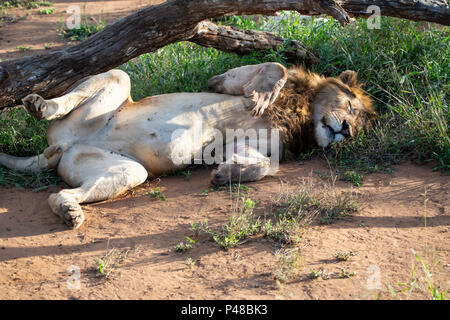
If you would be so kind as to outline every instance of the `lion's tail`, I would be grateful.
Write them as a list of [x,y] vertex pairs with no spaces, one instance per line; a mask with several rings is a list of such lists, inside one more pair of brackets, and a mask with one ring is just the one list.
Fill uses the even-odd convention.
[[0,164],[13,171],[30,172],[34,173],[44,171],[50,169],[55,168],[58,164],[63,152],[63,148],[60,146],[53,145],[44,150],[42,154],[34,156],[26,157],[18,157],[0,153]]

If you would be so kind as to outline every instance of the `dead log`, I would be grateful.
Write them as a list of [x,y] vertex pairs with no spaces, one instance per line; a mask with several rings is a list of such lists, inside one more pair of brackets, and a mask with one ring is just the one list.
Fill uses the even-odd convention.
[[368,18],[372,13],[367,12],[368,7],[373,5],[379,7],[381,16],[388,16],[402,18],[415,21],[425,21],[437,23],[444,25],[450,25],[450,7],[447,0],[340,0],[341,5],[351,16]]
[[254,51],[258,51],[262,52],[272,50],[277,51],[284,47],[284,52],[287,59],[293,61],[302,61],[308,63],[317,63],[318,59],[316,55],[311,52],[302,44],[298,41],[287,41],[283,38],[268,32],[251,30],[244,31],[230,26],[219,26],[209,21],[202,21],[197,25],[196,34],[189,41],[205,47],[212,47],[221,51],[234,53],[241,56],[249,54]]

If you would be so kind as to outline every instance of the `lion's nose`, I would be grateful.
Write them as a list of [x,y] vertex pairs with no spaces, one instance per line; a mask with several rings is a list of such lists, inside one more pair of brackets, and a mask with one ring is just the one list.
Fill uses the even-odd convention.
[[339,132],[346,138],[347,138],[351,137],[350,130],[350,128],[346,120],[344,120],[342,124],[342,130]]

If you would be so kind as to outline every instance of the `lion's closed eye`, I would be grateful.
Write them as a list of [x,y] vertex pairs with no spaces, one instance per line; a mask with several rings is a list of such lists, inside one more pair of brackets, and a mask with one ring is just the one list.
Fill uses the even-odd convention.
[[350,100],[349,99],[347,109],[349,113],[353,114],[351,115],[356,115],[356,109],[354,108],[353,107]]

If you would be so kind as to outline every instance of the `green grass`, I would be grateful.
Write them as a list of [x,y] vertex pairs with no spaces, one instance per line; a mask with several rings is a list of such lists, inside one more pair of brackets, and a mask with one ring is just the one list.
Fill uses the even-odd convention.
[[105,20],[102,20],[91,23],[85,18],[82,18],[81,23],[79,28],[75,28],[71,29],[67,28],[64,23],[62,25],[60,29],[60,35],[64,38],[70,41],[81,41],[102,30],[105,28]]
[[178,253],[183,253],[193,248],[193,246],[196,242],[195,240],[188,237],[184,237],[186,238],[186,242],[181,242],[174,247],[174,251]]
[[159,187],[157,187],[153,190],[155,191],[147,191],[147,195],[154,199],[158,199],[162,201],[165,201],[166,199],[162,192],[161,192]]
[[[306,158],[317,155],[326,157],[339,179],[348,181],[356,186],[363,184],[365,174],[376,172],[390,172],[393,165],[412,158],[419,163],[432,162],[435,169],[448,173],[450,164],[449,114],[448,110],[450,57],[450,28],[426,23],[419,23],[393,18],[381,18],[381,29],[368,30],[365,19],[358,19],[343,29],[335,20],[306,22],[291,14],[277,25],[277,33],[285,38],[300,40],[321,58],[319,63],[311,66],[312,71],[335,77],[345,69],[358,70],[360,79],[365,83],[366,91],[373,97],[379,116],[372,129],[344,143],[334,144],[323,152],[319,150],[307,150],[301,157]],[[126,63],[120,67],[130,75],[132,82],[132,98],[137,100],[150,95],[183,91],[192,92],[205,90],[208,78],[238,66],[269,61],[278,61],[289,66],[282,50],[276,52],[256,53],[242,57],[208,48],[204,48],[188,42],[180,42],[160,49],[153,53],[145,54]],[[45,141],[43,128],[47,124],[33,121],[28,127],[20,124],[29,121],[29,115],[21,114],[22,119],[16,119],[1,132],[0,151],[16,155],[35,154],[38,149],[30,137],[30,131],[36,131],[35,139]],[[62,30],[63,36],[73,39],[82,39],[104,28],[103,22],[90,25],[84,20],[81,29]],[[262,23],[246,17],[230,17],[221,22],[245,28],[261,28]]]
[[281,194],[275,199],[271,203],[265,216],[265,221],[263,227],[263,231],[265,236],[283,244],[299,244],[302,240],[302,234],[305,229],[317,215],[317,211],[313,203],[314,201],[308,189],[304,189],[294,192],[289,190]]
[[56,8],[55,7],[51,7],[49,8],[45,8],[37,10],[37,13],[40,15],[47,15],[54,14],[56,12]]
[[333,186],[320,186],[320,193],[313,191],[316,190],[311,183],[293,190],[289,189],[278,194],[267,203],[262,204],[259,208],[256,208],[257,201],[252,200],[248,195],[249,190],[244,193],[239,193],[229,190],[233,205],[227,221],[224,225],[212,228],[207,221],[199,222],[192,222],[193,237],[197,237],[201,234],[207,234],[220,246],[226,250],[236,246],[251,236],[257,236],[269,238],[279,245],[284,246],[297,246],[303,242],[303,235],[309,225],[314,222],[330,224],[336,220],[359,211],[359,207],[355,199],[349,195],[338,194]]
[[17,7],[22,8],[33,9],[41,7],[48,7],[54,5],[50,2],[46,1],[25,0],[24,0],[10,0],[6,1],[2,1],[0,5],[1,8],[8,8]]
[[211,234],[214,241],[226,250],[237,245],[242,241],[259,232],[261,226],[261,222],[259,218],[255,216],[253,210],[255,206],[255,202],[249,198],[242,197],[239,208],[232,212],[227,224],[221,228],[218,232],[212,232]]
[[386,284],[390,292],[395,299],[399,299],[404,297],[407,301],[410,297],[413,291],[420,291],[424,293],[430,300],[446,300],[449,290],[443,289],[437,282],[432,280],[432,275],[429,267],[417,253],[412,249],[411,249],[423,272],[423,276],[418,272],[416,272],[414,263],[411,267],[411,279],[407,282],[401,282],[397,284],[398,289],[396,289],[389,283]]
[[27,46],[18,46],[15,48],[19,51],[25,52],[26,51],[30,51],[31,49],[31,47]]

